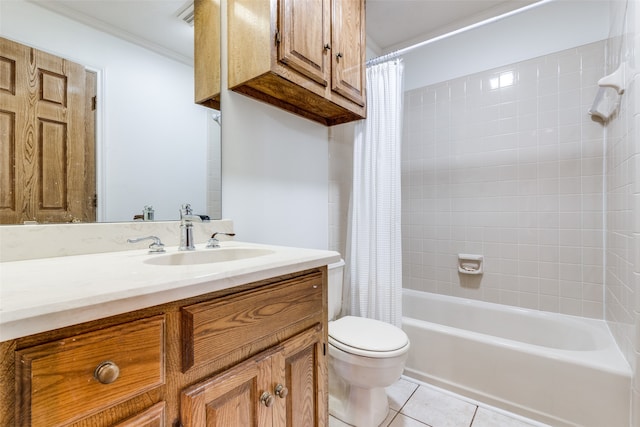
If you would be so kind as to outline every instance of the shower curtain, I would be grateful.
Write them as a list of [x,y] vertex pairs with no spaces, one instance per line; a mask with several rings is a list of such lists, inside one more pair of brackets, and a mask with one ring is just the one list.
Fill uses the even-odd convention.
[[352,315],[377,319],[397,326],[401,326],[402,263],[401,252],[401,189],[400,176],[402,120],[403,64],[400,58],[367,68],[367,119],[357,123],[355,128],[353,184],[351,197],[349,226],[347,241],[345,282]]

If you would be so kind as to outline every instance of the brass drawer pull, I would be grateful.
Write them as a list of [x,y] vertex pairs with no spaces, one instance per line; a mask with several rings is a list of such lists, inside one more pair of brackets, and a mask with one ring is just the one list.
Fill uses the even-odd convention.
[[282,385],[283,384],[278,384],[275,389],[275,394],[279,397],[285,399],[288,394],[288,388]]
[[116,381],[119,376],[120,371],[118,366],[114,362],[110,361],[106,361],[99,364],[96,368],[94,372],[94,376],[100,383],[105,384],[110,384]]
[[265,405],[267,407],[271,407],[273,404],[275,399],[274,399],[273,395],[268,392],[264,391],[266,392],[263,392],[260,398],[261,403]]

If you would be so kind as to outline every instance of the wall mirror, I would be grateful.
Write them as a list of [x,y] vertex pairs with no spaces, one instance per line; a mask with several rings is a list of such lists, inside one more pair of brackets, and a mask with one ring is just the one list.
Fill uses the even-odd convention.
[[[83,65],[96,76],[97,103],[95,132],[96,220],[100,222],[132,221],[136,215],[142,215],[145,206],[153,206],[155,220],[177,220],[182,203],[190,203],[195,213],[208,215],[213,219],[220,219],[220,116],[218,111],[194,104],[193,27],[188,23],[191,4],[182,0],[135,1],[81,0],[13,0],[0,2],[0,37],[10,40]],[[34,190],[33,197],[46,207],[60,196],[49,192],[46,186]],[[34,127],[35,151],[41,139],[42,121]],[[6,119],[0,137],[6,142],[16,130],[9,131]],[[47,119],[44,132],[55,136],[57,126],[48,126],[52,120]],[[41,168],[37,171],[40,181],[46,182],[53,172],[42,172]],[[39,75],[46,80],[56,72],[44,72]],[[66,217],[61,222],[70,222],[78,219]],[[49,179],[49,187],[61,187]],[[0,167],[7,172],[6,161]],[[11,150],[5,147],[2,157]],[[1,199],[7,200],[6,190]],[[5,180],[13,178],[5,173]]]

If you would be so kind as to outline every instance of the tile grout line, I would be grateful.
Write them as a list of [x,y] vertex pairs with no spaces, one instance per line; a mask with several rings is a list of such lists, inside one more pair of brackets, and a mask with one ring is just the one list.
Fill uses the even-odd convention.
[[470,423],[469,427],[472,427],[478,412],[479,408],[478,404],[477,406],[476,404],[473,416]]
[[432,426],[422,421],[409,416],[406,414],[402,413],[402,411],[409,401],[416,393],[420,387],[420,385],[412,382],[411,383],[417,386],[415,388],[413,391],[405,401],[399,409],[396,414],[392,419],[390,424],[400,415],[425,425],[425,426],[432,427]]

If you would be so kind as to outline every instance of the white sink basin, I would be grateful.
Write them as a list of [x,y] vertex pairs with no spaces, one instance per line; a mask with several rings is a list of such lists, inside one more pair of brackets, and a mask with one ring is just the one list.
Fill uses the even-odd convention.
[[161,265],[174,266],[203,264],[234,261],[257,257],[276,253],[272,250],[259,248],[216,248],[211,249],[192,251],[187,251],[155,256],[144,261],[145,263],[155,265]]

